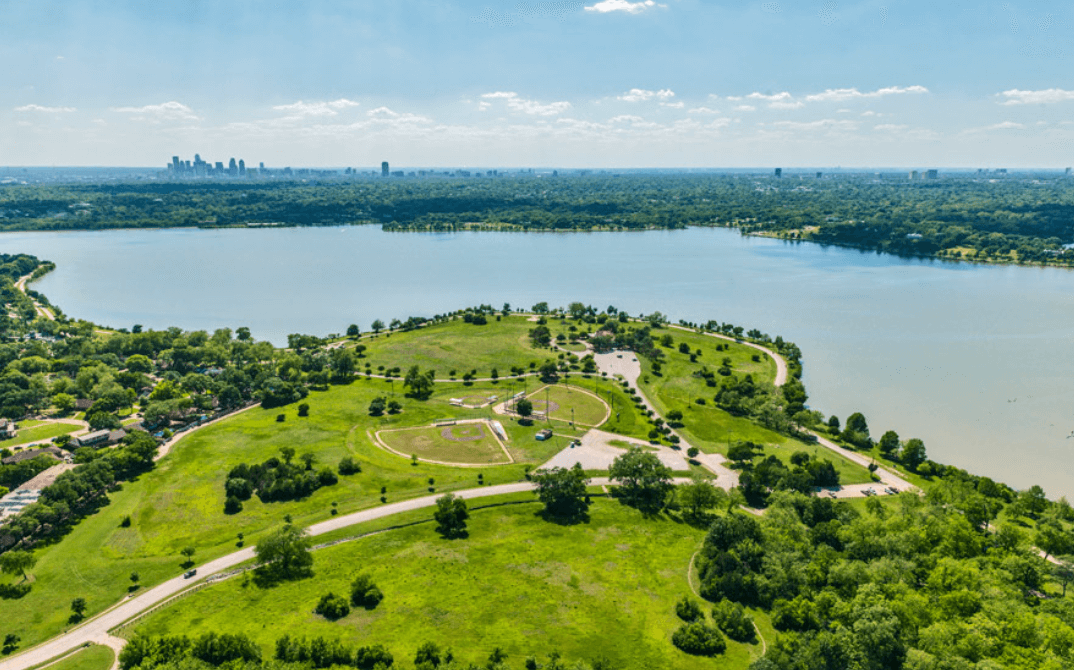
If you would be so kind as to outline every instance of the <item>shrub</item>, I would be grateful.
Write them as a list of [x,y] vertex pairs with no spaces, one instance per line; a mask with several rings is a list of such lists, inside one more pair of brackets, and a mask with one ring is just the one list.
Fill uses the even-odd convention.
[[308,403],[302,403],[298,405],[298,417],[307,417],[309,414],[309,407]]
[[721,634],[717,629],[699,622],[682,625],[672,636],[672,642],[679,649],[689,654],[703,656],[713,656],[723,652],[726,648],[726,642]]
[[341,475],[349,475],[356,474],[361,472],[361,465],[349,456],[344,456],[341,460],[338,466],[338,470]]
[[338,478],[335,472],[330,467],[325,467],[317,473],[317,478],[321,486],[328,486],[336,484],[338,482]]
[[336,595],[330,592],[321,597],[315,609],[316,613],[330,620],[337,620],[349,614],[350,610],[350,606],[345,598]]
[[696,621],[703,618],[703,612],[695,601],[687,596],[684,596],[676,605],[676,612],[677,616],[688,623]]
[[122,520],[120,526],[126,528],[131,526],[131,519],[130,515],[126,515]]
[[752,619],[741,605],[724,599],[715,605],[712,612],[713,619],[717,627],[731,639],[741,642],[752,642],[756,636],[756,631]]
[[235,514],[242,511],[243,507],[242,503],[236,496],[228,496],[225,503],[224,510],[225,514]]
[[386,668],[392,666],[394,660],[392,654],[382,645],[377,644],[371,646],[358,648],[355,653],[354,660],[354,665],[361,670],[371,670],[377,666],[381,666]]
[[376,608],[383,598],[383,594],[373,581],[369,574],[359,574],[351,584],[351,603],[355,605],[370,609]]
[[697,457],[701,451],[696,447],[691,446],[687,451],[688,457],[692,459]]
[[279,422],[284,422],[285,420],[285,415],[283,414],[278,414],[276,417],[276,421]]

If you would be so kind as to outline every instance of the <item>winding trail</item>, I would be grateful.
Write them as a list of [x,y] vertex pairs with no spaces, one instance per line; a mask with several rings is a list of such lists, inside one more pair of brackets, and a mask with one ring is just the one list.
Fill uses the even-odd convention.
[[[47,308],[43,306],[31,297],[31,299],[37,315],[51,321],[55,321],[55,315]],[[27,291],[27,285],[33,274],[29,274],[22,277],[15,282],[15,287],[29,297]]]
[[[59,656],[65,652],[88,643],[93,643],[123,646],[110,632],[114,628],[178,594],[255,558],[254,546],[249,546],[198,566],[196,579],[186,579],[180,574],[135,596],[126,598],[118,604],[72,629],[43,643],[0,661],[0,670],[25,670]],[[372,508],[333,518],[308,527],[309,536],[315,537],[352,526],[410,511],[433,507],[441,493]],[[532,491],[536,487],[530,481],[455,491],[455,495],[469,500]],[[589,483],[594,486],[604,486],[610,483],[609,478],[592,478]],[[689,483],[689,479],[676,479],[675,484]]]

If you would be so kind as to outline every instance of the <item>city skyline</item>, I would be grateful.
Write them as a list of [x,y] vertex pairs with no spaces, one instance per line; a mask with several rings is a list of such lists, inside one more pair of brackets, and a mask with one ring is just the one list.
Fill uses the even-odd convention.
[[490,6],[480,2],[413,2],[398,6],[354,6],[331,0],[314,9],[258,8],[247,2],[216,8],[190,1],[149,12],[130,2],[103,7],[84,1],[12,2],[0,32],[0,48],[11,82],[0,95],[0,165],[159,165],[159,155],[270,155],[278,165],[376,165],[387,155],[400,165],[602,168],[779,165],[789,168],[813,166],[1062,168],[1074,161],[1074,93],[1068,77],[1072,9],[1057,2],[967,5],[927,3],[828,2],[799,6],[771,1],[742,5],[694,0],[587,0]]

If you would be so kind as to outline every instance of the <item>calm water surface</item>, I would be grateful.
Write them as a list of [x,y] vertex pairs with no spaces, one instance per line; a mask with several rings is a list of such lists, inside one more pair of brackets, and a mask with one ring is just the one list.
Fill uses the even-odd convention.
[[324,334],[343,331],[350,322],[367,329],[372,320],[432,314],[481,303],[529,306],[543,299],[557,306],[576,300],[602,307],[612,304],[633,314],[660,310],[675,320],[721,320],[784,336],[802,346],[811,407],[842,417],[862,410],[876,438],[886,429],[925,440],[930,456],[1023,487],[1039,482],[1052,496],[1074,496],[1074,401],[1074,272],[1052,269],[978,266],[899,258],[844,249],[743,237],[734,231],[702,229],[632,233],[544,234],[494,233],[386,233],[375,227],[204,231],[184,230],[1,234],[0,251],[30,253],[56,262],[59,268],[35,285],[68,314],[112,326],[182,327],[188,329],[249,326],[257,337],[281,344],[291,332]]

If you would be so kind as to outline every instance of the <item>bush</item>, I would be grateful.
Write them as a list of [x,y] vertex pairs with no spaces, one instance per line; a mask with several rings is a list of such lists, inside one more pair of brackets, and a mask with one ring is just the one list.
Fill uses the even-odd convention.
[[691,446],[687,451],[688,457],[692,459],[696,458],[700,454],[700,450],[696,447]]
[[679,618],[689,623],[703,618],[703,612],[695,601],[687,596],[684,596],[676,605],[676,613]]
[[285,420],[285,415],[283,414],[278,414],[276,417],[276,421],[279,422],[284,422]]
[[351,585],[351,603],[356,606],[360,606],[370,610],[376,608],[383,599],[383,594],[373,581],[369,574],[362,574],[357,576]]
[[317,477],[319,483],[323,486],[328,486],[336,484],[338,482],[338,478],[335,472],[329,467],[326,467],[318,472]]
[[338,470],[341,475],[349,475],[356,474],[361,472],[361,465],[350,456],[346,456],[341,459],[338,468]]
[[345,598],[336,595],[332,593],[327,593],[321,597],[315,609],[316,613],[330,620],[336,620],[346,616],[350,611],[350,606]]
[[309,407],[308,403],[301,403],[298,407],[298,417],[307,417],[309,414]]
[[756,636],[756,631],[752,619],[741,605],[724,599],[715,605],[712,612],[713,619],[717,627],[732,640],[743,642],[752,642]]
[[236,496],[228,496],[225,503],[224,510],[225,514],[235,514],[242,511],[243,507],[242,503]]
[[126,515],[122,520],[120,526],[126,528],[131,526],[131,519],[130,515]]
[[354,665],[361,670],[371,670],[378,665],[386,668],[392,666],[394,660],[392,654],[382,645],[377,644],[369,647],[361,647],[356,650],[354,661]]
[[679,649],[689,654],[703,656],[712,656],[722,653],[726,648],[726,642],[721,634],[717,629],[699,622],[682,625],[672,636],[672,642]]

